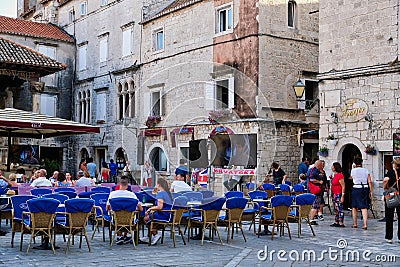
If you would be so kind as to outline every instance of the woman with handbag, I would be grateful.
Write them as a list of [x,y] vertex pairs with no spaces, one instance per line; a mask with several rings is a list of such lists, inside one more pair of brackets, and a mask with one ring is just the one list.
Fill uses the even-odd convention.
[[354,180],[353,181],[352,198],[352,210],[353,224],[352,228],[357,228],[357,215],[358,209],[361,209],[363,221],[363,225],[362,229],[367,230],[367,225],[369,202],[369,198],[372,199],[372,181],[368,170],[362,167],[363,160],[357,157],[354,160],[355,167],[351,170],[351,174],[350,179]]
[[[396,158],[392,163],[393,169],[388,171],[383,181],[383,187],[385,191],[384,196],[385,194],[385,208],[386,228],[385,239],[387,243],[392,243],[393,235],[393,223],[394,213],[396,210],[398,218],[400,218],[400,206],[389,208],[386,199],[390,192],[395,193],[393,192],[398,192],[399,187],[398,182],[400,170],[400,158]],[[398,238],[398,242],[400,242],[400,220],[398,220],[398,229],[397,234]]]

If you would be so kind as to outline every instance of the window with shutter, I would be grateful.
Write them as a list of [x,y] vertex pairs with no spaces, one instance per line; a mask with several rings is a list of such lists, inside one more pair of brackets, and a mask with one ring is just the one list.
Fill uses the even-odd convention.
[[126,28],[128,29],[124,29],[122,34],[123,34],[122,52],[122,55],[123,57],[128,56],[132,54],[132,28]]
[[214,110],[215,106],[214,107],[215,101],[215,83],[216,82],[212,81],[204,84],[204,98],[205,102],[204,106],[205,110],[210,111]]
[[96,112],[96,120],[105,122],[106,120],[106,93],[104,92],[97,94]]
[[56,115],[56,103],[57,97],[52,95],[42,94],[41,93],[40,102],[40,113],[46,115],[55,117]]
[[84,70],[86,69],[86,65],[87,49],[87,45],[82,45],[84,46],[79,47],[78,52],[78,70]]

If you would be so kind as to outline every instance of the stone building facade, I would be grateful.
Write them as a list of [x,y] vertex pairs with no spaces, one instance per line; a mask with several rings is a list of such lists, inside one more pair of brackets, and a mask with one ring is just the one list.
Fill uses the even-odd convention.
[[[62,0],[58,1],[25,1],[19,12],[24,19],[53,21],[76,38],[76,62],[73,95],[73,116],[76,121],[102,126],[101,134],[73,139],[74,159],[92,155],[98,164],[111,158],[131,161],[136,171],[146,161],[151,161],[158,175],[170,175],[178,164],[180,158],[188,156],[189,140],[206,139],[220,126],[236,134],[256,134],[258,139],[257,151],[258,179],[262,179],[268,171],[272,161],[278,161],[294,182],[297,178],[297,166],[302,156],[313,156],[318,146],[318,135],[301,135],[318,129],[318,106],[313,102],[318,96],[316,77],[318,70],[318,2],[313,0],[284,1],[273,0],[159,0],[129,1],[125,0],[91,1]],[[299,78],[307,85],[304,101],[297,103],[292,87]],[[156,125],[148,127],[144,124],[151,115],[160,115],[163,120]],[[219,112],[219,124],[210,123],[210,112],[214,115]],[[118,18],[117,23],[111,17]]]
[[[266,174],[272,161],[278,161],[287,172],[290,179],[297,180],[297,165],[303,154],[302,144],[309,141],[313,148],[318,147],[318,137],[307,140],[301,137],[301,131],[318,130],[318,105],[312,106],[311,111],[304,112],[304,107],[298,106],[291,86],[300,78],[309,80],[315,84],[318,70],[318,16],[312,12],[318,10],[318,3],[314,1],[298,1],[295,10],[296,17],[294,27],[288,27],[288,1],[244,1],[173,1],[172,6],[156,7],[157,12],[149,12],[145,15],[143,23],[143,81],[141,85],[143,106],[140,121],[144,122],[149,115],[162,115],[162,121],[151,131],[142,126],[142,135],[145,136],[144,153],[145,160],[154,161],[154,153],[161,153],[165,161],[161,174],[166,175],[171,174],[184,154],[191,139],[207,139],[217,126],[208,123],[209,112],[223,109],[228,110],[228,115],[222,118],[219,125],[231,129],[234,134],[256,134],[258,141],[257,153],[258,179],[261,180]],[[181,128],[192,128],[193,134],[182,133],[178,136],[169,134]],[[229,95],[226,99],[218,95],[218,87],[224,87],[224,81]],[[162,50],[157,47],[157,33],[163,37]],[[314,93],[312,100],[318,97],[317,84]],[[159,102],[153,100],[161,95]]]
[[[351,161],[356,156],[361,156],[364,160],[364,166],[370,171],[373,183],[375,198],[379,201],[382,194],[382,181],[387,170],[391,168],[391,162],[393,154],[393,134],[399,133],[400,125],[397,115],[399,108],[399,95],[398,91],[400,79],[398,58],[399,54],[399,3],[395,1],[381,1],[355,2],[341,1],[335,2],[321,0],[320,5],[320,54],[319,73],[321,98],[320,135],[320,146],[328,144],[329,154],[326,158],[329,163],[336,161],[342,163],[345,171],[349,171],[351,167]],[[338,142],[334,145],[329,145],[327,139],[329,134],[334,135]],[[375,155],[367,154],[366,150],[368,145],[373,147],[376,151]],[[379,204],[375,209],[382,209]]]

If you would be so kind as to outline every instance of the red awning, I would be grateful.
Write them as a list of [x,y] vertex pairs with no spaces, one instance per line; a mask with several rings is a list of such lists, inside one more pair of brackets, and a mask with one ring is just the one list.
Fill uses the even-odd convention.
[[5,109],[0,109],[0,136],[6,136],[10,135],[12,137],[39,138],[46,138],[50,137],[74,135],[90,133],[99,133],[101,128],[63,119],[40,114],[11,108],[7,108]]

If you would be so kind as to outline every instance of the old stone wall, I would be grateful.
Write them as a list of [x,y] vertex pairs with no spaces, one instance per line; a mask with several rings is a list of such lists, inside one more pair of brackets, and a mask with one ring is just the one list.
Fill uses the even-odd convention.
[[[314,74],[308,77],[314,79],[318,71],[318,13],[314,12],[318,10],[318,2],[309,0],[303,1],[296,1],[297,10],[294,28],[288,27],[287,1],[279,1],[261,0],[259,3],[259,28],[260,36],[259,40],[260,44],[259,57],[259,87],[262,94],[268,96],[268,106],[275,107],[297,109],[297,103],[292,86],[299,78],[307,78],[305,73]],[[275,114],[275,116],[283,116],[282,119],[291,119],[287,114]]]
[[396,59],[398,55],[398,13],[399,9],[397,1],[333,1],[321,0],[319,12],[320,20],[320,72],[323,73],[335,70],[340,70],[356,68],[364,66],[371,66],[388,63]]

